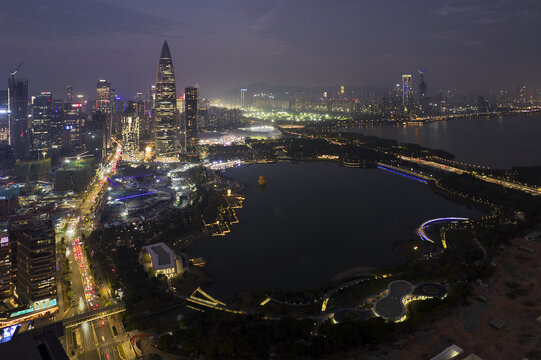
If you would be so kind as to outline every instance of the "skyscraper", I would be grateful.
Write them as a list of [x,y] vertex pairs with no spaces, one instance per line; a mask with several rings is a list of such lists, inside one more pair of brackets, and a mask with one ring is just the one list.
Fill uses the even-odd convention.
[[108,148],[111,147],[112,130],[113,126],[112,121],[112,114],[111,91],[111,84],[105,80],[99,80],[97,84],[96,95],[96,102],[95,106],[96,110],[106,114],[107,115],[106,130],[106,145]]
[[402,104],[404,108],[405,111],[408,112],[412,110],[413,100],[412,77],[412,75],[407,74],[403,74],[405,75],[402,75]]
[[149,88],[149,95],[150,109],[152,109],[153,110],[155,106],[156,92],[156,87],[155,85],[151,85]]
[[167,41],[164,41],[162,48],[157,70],[155,104],[154,111],[155,151],[157,156],[164,156],[169,153],[177,152],[178,124],[176,102],[176,88],[173,63]]
[[2,299],[10,296],[13,287],[12,280],[12,266],[13,268],[12,253],[10,242],[9,235],[7,227],[7,222],[0,222],[0,299]]
[[246,105],[246,95],[247,89],[243,88],[241,88],[240,91],[240,105],[241,107],[245,107]]
[[186,87],[185,90],[185,122],[186,130],[185,134],[186,138],[186,154],[190,157],[197,157],[197,141],[198,143],[197,132],[198,127],[197,125],[198,103],[198,87]]
[[30,146],[28,116],[28,111],[27,107],[28,99],[28,81],[25,79],[17,79],[13,76],[10,76],[8,83],[8,101],[9,129],[9,144],[13,147],[16,158],[22,160],[27,160],[30,155]]
[[110,113],[112,111],[111,106],[111,84],[105,80],[99,80],[97,84],[96,93],[96,110],[106,113]]
[[0,142],[9,140],[8,109],[8,90],[0,90]]
[[73,87],[70,85],[69,84],[66,88],[66,101],[68,102],[72,102],[73,100]]
[[52,94],[51,92],[42,92],[34,100],[32,110],[32,123],[33,139],[32,154],[35,159],[42,159],[50,156],[50,148],[53,143],[56,129],[54,115],[54,108]]
[[426,96],[427,94],[427,84],[425,80],[424,79],[424,72],[427,70],[418,70],[419,74],[419,85],[418,83],[419,99],[420,99]]
[[53,102],[53,122],[52,126],[54,134],[52,136],[53,142],[51,147],[55,149],[60,149],[63,144],[63,138],[64,116],[64,101],[60,99],[54,99]]
[[29,219],[21,222],[14,225],[14,229],[10,229],[10,236],[13,232],[17,245],[17,281],[16,292],[17,296],[21,302],[39,308],[47,306],[52,302],[56,303],[56,266],[55,233],[52,221],[48,219]]
[[82,151],[83,149],[82,136],[81,138],[82,128],[84,125],[85,115],[83,112],[83,104],[76,102],[74,103],[64,103],[63,120],[63,146],[67,154],[74,155]]
[[138,111],[138,102],[129,102],[128,108],[127,108],[122,116],[122,134],[123,148],[122,152],[123,160],[131,161],[136,160],[139,152],[140,128],[140,111]]
[[136,92],[135,101],[139,102],[140,101],[144,101],[144,97],[142,92],[141,91],[137,91],[139,92]]
[[107,117],[107,115],[98,111],[97,111],[92,114],[90,121],[85,121],[83,137],[83,141],[85,146],[85,150],[93,154],[95,159],[99,161],[105,156],[106,145],[105,140]]
[[418,100],[420,111],[420,112],[424,114],[428,114],[429,112],[429,99],[427,91],[427,84],[424,78],[424,74],[426,70],[418,70],[419,76],[418,90],[419,94],[418,93],[419,98]]

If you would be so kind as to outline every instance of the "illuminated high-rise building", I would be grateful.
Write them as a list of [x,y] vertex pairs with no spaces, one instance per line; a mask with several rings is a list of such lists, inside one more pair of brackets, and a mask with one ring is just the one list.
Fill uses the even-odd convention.
[[33,139],[32,154],[35,159],[42,159],[50,156],[50,149],[54,142],[54,138],[56,130],[54,115],[54,106],[51,92],[41,92],[40,95],[34,98],[32,109],[32,125]]
[[97,84],[96,95],[96,99],[95,110],[107,114],[106,131],[106,144],[107,148],[111,147],[111,142],[113,127],[112,107],[111,94],[111,84],[106,80],[99,80]]
[[425,80],[424,79],[424,72],[427,70],[418,70],[419,74],[419,85],[418,83],[419,99],[420,99],[426,96],[427,96],[427,84]]
[[52,303],[56,303],[56,261],[55,238],[55,231],[51,220],[47,219],[30,219],[16,223],[13,229],[9,229],[10,235],[13,233],[17,248],[17,265],[16,294],[20,302],[33,306],[35,308],[39,308],[48,306]]
[[151,85],[149,88],[149,93],[150,109],[152,109],[153,110],[155,106],[156,92],[156,85]]
[[51,147],[55,149],[60,149],[63,144],[63,138],[64,116],[64,101],[60,99],[53,99],[53,122],[52,126],[54,130],[52,137],[53,141]]
[[12,252],[8,229],[7,228],[7,222],[0,222],[0,299],[8,297],[12,294],[13,286],[12,279],[13,265]]
[[243,88],[241,89],[240,90],[240,105],[241,107],[245,107],[246,105],[246,95],[247,89]]
[[8,90],[0,90],[0,141],[8,141],[9,137],[8,112]]
[[83,104],[78,102],[70,103],[64,103],[63,120],[63,149],[69,154],[74,155],[83,151],[82,130],[85,124],[85,115],[83,112]]
[[179,127],[178,124],[178,117],[176,105],[176,89],[174,71],[170,50],[165,40],[162,48],[158,66],[156,81],[156,90],[154,112],[154,120],[155,150],[157,156],[166,156],[178,150],[177,144]]
[[183,94],[179,96],[176,101],[177,101],[177,109],[179,113],[179,114],[183,114],[185,109],[185,95]]
[[74,98],[73,89],[74,88],[70,85],[69,84],[66,88],[66,101],[68,102],[72,102]]
[[198,139],[197,135],[198,127],[197,123],[198,109],[198,87],[186,87],[185,90],[185,124],[186,128],[185,135],[186,139],[185,143],[186,149],[186,154],[190,157],[197,157],[197,147]]
[[96,110],[106,113],[110,113],[112,111],[111,102],[111,84],[106,80],[99,80],[97,84],[96,93],[96,107],[95,105]]
[[403,75],[402,76],[402,104],[405,110],[405,111],[409,111],[412,109],[413,101],[412,77],[412,75],[406,74],[405,74]]
[[424,114],[428,114],[429,112],[429,99],[427,89],[427,83],[424,78],[424,74],[426,70],[418,70],[419,75],[418,92],[418,100],[420,111],[420,112]]
[[11,76],[8,81],[8,95],[9,137],[9,142],[14,150],[15,157],[20,160],[27,160],[30,156],[30,139],[28,117],[28,81],[25,79],[17,79],[13,76]]
[[122,153],[123,160],[136,160],[139,152],[140,128],[140,122],[141,118],[138,113],[137,108],[138,103],[134,102],[130,102],[128,107],[125,112],[122,116],[122,137],[123,149],[122,147],[123,155]]

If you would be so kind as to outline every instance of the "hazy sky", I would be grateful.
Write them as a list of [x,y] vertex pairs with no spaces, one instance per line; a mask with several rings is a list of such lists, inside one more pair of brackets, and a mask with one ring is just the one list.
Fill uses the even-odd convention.
[[163,40],[167,38],[173,57],[178,89],[198,83],[204,95],[214,95],[231,88],[255,82],[313,86],[346,84],[350,85],[391,87],[403,73],[414,73],[417,68],[425,68],[430,92],[442,88],[457,88],[476,93],[492,87],[512,88],[520,84],[541,88],[541,0],[254,0],[46,0],[0,0],[0,68],[6,81],[0,88],[6,88],[9,69],[24,59],[21,75],[29,79],[30,91],[51,90],[63,98],[65,85],[72,84],[75,90],[94,96],[96,81],[101,78],[109,79],[122,97],[132,98],[137,90],[146,91],[155,80],[156,68]]

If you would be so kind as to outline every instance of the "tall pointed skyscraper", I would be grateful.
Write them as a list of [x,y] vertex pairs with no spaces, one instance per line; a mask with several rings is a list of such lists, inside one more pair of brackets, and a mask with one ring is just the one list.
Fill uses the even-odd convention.
[[167,41],[164,41],[159,61],[156,81],[155,96],[154,121],[155,137],[155,148],[157,156],[168,157],[166,154],[174,152],[178,150],[177,142],[179,129],[176,104],[176,89],[173,64]]
[[8,80],[8,109],[9,143],[13,148],[15,155],[18,160],[28,160],[30,156],[30,130],[28,118],[28,81],[25,79],[17,79],[13,74]]

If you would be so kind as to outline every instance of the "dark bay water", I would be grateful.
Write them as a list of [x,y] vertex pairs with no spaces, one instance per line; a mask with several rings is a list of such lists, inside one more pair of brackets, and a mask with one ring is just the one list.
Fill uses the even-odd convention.
[[504,117],[472,119],[460,119],[428,123],[422,126],[371,127],[347,130],[380,137],[392,139],[402,142],[416,143],[424,146],[446,150],[454,154],[457,160],[499,168],[509,168],[513,166],[541,166],[541,114],[537,114],[504,116]]
[[[212,237],[196,243],[189,251],[190,256],[203,256],[207,262],[207,269],[217,281],[209,287],[210,293],[227,299],[240,289],[263,290],[277,288],[288,290],[299,290],[323,285],[339,272],[358,266],[390,267],[401,262],[401,257],[393,251],[393,245],[396,241],[414,237],[416,228],[425,220],[445,216],[462,216],[471,217],[482,216],[479,212],[440,197],[432,192],[428,185],[397,175],[380,170],[351,169],[328,163],[311,162],[307,163],[282,163],[244,166],[227,170],[227,176],[247,185],[242,193],[247,197],[243,208],[236,210],[240,223],[232,225],[230,234],[224,237]],[[257,179],[261,174],[267,179],[267,187],[262,191],[257,185]]]

